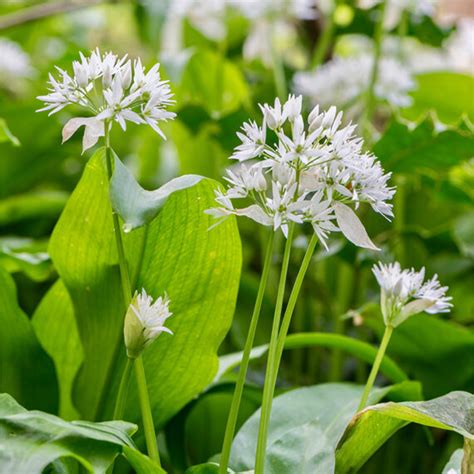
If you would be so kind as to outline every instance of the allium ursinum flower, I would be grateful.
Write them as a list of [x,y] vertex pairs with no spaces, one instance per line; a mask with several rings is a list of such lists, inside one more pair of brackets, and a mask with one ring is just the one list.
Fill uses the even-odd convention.
[[29,57],[18,44],[6,38],[0,38],[0,86],[10,90],[19,80],[31,77],[34,71],[30,63],[30,59]]
[[37,97],[46,104],[38,111],[49,111],[51,115],[70,105],[78,105],[93,117],[80,117],[71,119],[63,129],[63,141],[68,140],[81,126],[85,126],[83,145],[83,151],[93,146],[105,132],[105,123],[117,122],[125,131],[127,121],[139,124],[149,124],[160,136],[165,137],[159,126],[159,122],[174,118],[175,114],[166,110],[168,106],[174,103],[168,82],[161,79],[158,62],[147,72],[139,59],[132,61],[125,56],[121,58],[109,52],[102,55],[98,48],[87,57],[80,53],[80,61],[73,61],[73,76],[58,67],[59,78],[49,75],[49,94]]
[[[334,104],[341,108],[357,110],[357,106],[362,102],[370,80],[373,62],[373,56],[368,54],[362,54],[352,57],[338,57],[319,67],[314,71],[297,73],[294,78],[294,84],[295,90],[309,98],[314,103],[318,103],[325,107]],[[396,107],[405,107],[411,104],[409,93],[416,85],[409,70],[394,58],[382,58],[380,62],[377,81],[375,85],[374,93],[378,101],[384,102]]]
[[447,287],[441,287],[437,274],[431,279],[424,282],[425,272],[424,266],[418,273],[413,269],[401,269],[400,263],[383,264],[379,262],[378,265],[374,265],[372,269],[381,289],[381,309],[385,325],[395,327],[411,316],[423,312],[432,314],[444,312],[448,312],[452,306],[450,302],[452,298],[446,296]]
[[146,347],[150,344],[163,332],[173,334],[171,330],[164,326],[165,322],[172,314],[169,309],[169,300],[167,296],[157,298],[154,302],[151,296],[150,297],[143,288],[140,294],[136,292],[130,304],[125,317],[124,330],[124,337],[128,358],[135,358],[139,356]]
[[[414,17],[415,20],[419,20],[424,16],[428,16],[433,17],[436,13],[439,2],[439,0],[382,0],[387,2],[386,8],[385,21],[386,27],[390,29],[397,25],[400,21],[403,14],[406,13]],[[359,6],[362,8],[371,8],[383,1],[381,0],[359,0]]]
[[[324,246],[331,232],[340,230],[353,243],[362,247],[376,249],[354,211],[362,203],[368,203],[377,212],[388,218],[392,216],[392,206],[389,202],[395,193],[394,188],[388,186],[389,174],[385,174],[376,157],[362,151],[362,139],[355,136],[355,125],[342,125],[342,114],[333,107],[326,111],[320,111],[318,106],[314,108],[305,121],[301,112],[303,98],[291,96],[283,105],[277,98],[273,106],[267,104],[260,106],[263,118],[261,127],[254,122],[245,123],[238,135],[242,143],[237,146],[231,158],[239,163],[227,171],[228,188],[225,193],[220,190],[216,192],[216,201],[220,206],[206,211],[218,219],[231,215],[245,216],[263,225],[279,229],[287,236],[289,223],[310,223]],[[244,200],[244,207],[235,208],[232,201]]]

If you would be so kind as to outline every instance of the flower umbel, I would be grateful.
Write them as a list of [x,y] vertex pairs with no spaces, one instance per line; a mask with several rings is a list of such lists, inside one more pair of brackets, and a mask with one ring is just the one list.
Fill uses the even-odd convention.
[[[261,127],[254,122],[243,124],[241,131],[237,135],[241,141],[230,158],[239,162],[227,171],[228,188],[226,192],[218,191],[215,196],[219,206],[207,212],[215,217],[224,217],[232,214],[248,217],[263,225],[279,229],[287,236],[289,223],[310,223],[323,245],[331,232],[340,230],[353,243],[362,247],[377,249],[368,236],[362,224],[352,208],[357,209],[361,203],[366,202],[377,212],[388,218],[392,217],[392,206],[389,202],[394,195],[395,189],[387,185],[391,174],[385,174],[376,157],[362,151],[363,140],[354,134],[355,126],[351,124],[343,125],[343,115],[332,106],[326,111],[320,111],[317,105],[304,120],[302,113],[302,97],[290,96],[283,105],[277,98],[274,105],[267,104],[260,106],[263,118]],[[232,200],[245,199],[246,207],[234,208]],[[271,144],[269,137],[276,138],[275,142]]]
[[399,263],[384,264],[379,262],[378,265],[374,265],[372,269],[381,289],[381,308],[385,324],[396,327],[410,317],[423,311],[432,314],[450,311],[452,297],[445,296],[449,287],[441,287],[437,274],[424,283],[425,271],[424,266],[418,273],[413,269],[402,269]]
[[125,317],[124,332],[125,343],[128,357],[133,359],[138,357],[146,347],[150,344],[163,332],[173,334],[171,330],[164,326],[166,320],[173,315],[169,309],[169,300],[167,296],[157,298],[154,302],[151,296],[146,293],[145,289],[142,289],[141,293],[135,293]]
[[97,48],[88,58],[80,53],[80,61],[73,61],[73,76],[58,67],[59,79],[49,74],[49,94],[37,97],[46,105],[37,111],[49,111],[50,115],[58,112],[68,105],[77,105],[86,110],[93,117],[82,117],[71,119],[63,128],[63,141],[68,140],[83,124],[86,128],[83,141],[83,151],[93,146],[105,132],[105,123],[117,122],[125,131],[127,121],[138,124],[149,124],[161,137],[166,138],[159,126],[159,122],[174,118],[175,114],[165,109],[174,103],[168,81],[162,81],[158,62],[147,72],[139,59],[132,61],[125,56],[121,58],[109,52],[102,54]]

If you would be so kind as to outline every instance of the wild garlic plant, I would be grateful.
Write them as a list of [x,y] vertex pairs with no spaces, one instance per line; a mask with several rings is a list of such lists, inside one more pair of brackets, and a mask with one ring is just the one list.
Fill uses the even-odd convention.
[[452,306],[451,302],[452,298],[445,295],[449,287],[441,286],[436,274],[430,279],[425,281],[425,267],[418,272],[413,269],[402,269],[399,263],[384,264],[380,262],[372,267],[372,271],[380,287],[380,307],[385,326],[385,330],[373,365],[366,384],[358,409],[358,412],[365,407],[393,332],[397,327],[409,318],[422,312],[432,314],[449,312]]
[[[82,55],[72,65],[73,75],[57,67],[59,78],[49,75],[49,93],[38,97],[46,105],[38,111],[49,111],[49,115],[59,112],[68,106],[75,106],[87,113],[87,116],[70,118],[62,130],[63,142],[69,139],[80,127],[84,126],[83,152],[95,145],[100,138],[104,138],[106,167],[110,183],[114,169],[114,159],[118,161],[110,142],[110,132],[116,122],[124,132],[128,122],[148,125],[164,139],[166,138],[160,127],[160,122],[175,118],[175,114],[166,109],[174,103],[168,81],[161,79],[158,62],[147,71],[139,58],[133,61],[126,56],[120,57],[110,52],[103,53],[97,48],[88,56]],[[117,397],[114,417],[120,420],[123,416],[132,363],[135,370],[138,391],[148,453],[155,462],[160,462],[142,358],[143,349],[157,338],[161,332],[171,332],[163,324],[170,315],[168,299],[159,297],[154,303],[144,288],[132,298],[132,287],[118,214],[112,210],[115,239],[119,262],[121,282],[125,308],[129,308],[124,319],[124,338],[128,357]]]
[[[219,206],[206,211],[221,221],[230,215],[244,216],[272,229],[268,243],[261,280],[227,424],[220,464],[220,473],[226,473],[249,359],[267,280],[273,250],[273,233],[280,230],[286,239],[271,335],[261,414],[256,461],[256,473],[262,473],[272,400],[285,339],[303,280],[318,240],[327,249],[327,240],[331,233],[341,231],[348,240],[360,247],[377,250],[355,212],[364,203],[386,218],[392,217],[391,200],[396,190],[388,184],[390,174],[385,173],[376,157],[363,151],[363,140],[355,134],[355,125],[343,123],[343,114],[332,107],[322,112],[317,105],[305,119],[302,113],[302,97],[290,96],[284,104],[277,98],[273,105],[261,105],[262,123],[250,122],[244,124],[238,136],[241,141],[230,158],[238,164],[230,167],[225,178],[228,183],[226,191],[216,190],[216,201]],[[290,296],[283,320],[281,320],[289,261],[296,226],[306,224],[311,226],[313,233]],[[236,205],[243,201],[243,207]]]

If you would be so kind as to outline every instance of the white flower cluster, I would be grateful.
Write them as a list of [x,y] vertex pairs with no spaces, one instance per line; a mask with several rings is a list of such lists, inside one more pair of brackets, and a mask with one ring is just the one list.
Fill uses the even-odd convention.
[[[358,246],[375,249],[362,224],[350,206],[357,208],[361,202],[369,203],[375,211],[388,218],[392,216],[392,206],[388,203],[396,191],[387,184],[390,174],[385,174],[376,157],[362,151],[363,140],[354,135],[355,125],[342,126],[342,112],[337,113],[335,106],[322,112],[317,105],[309,115],[306,124],[301,113],[302,97],[291,96],[283,106],[277,98],[273,106],[266,104],[262,106],[263,122],[261,127],[254,122],[245,123],[238,134],[241,144],[237,146],[231,158],[240,162],[237,166],[228,170],[226,180],[230,183],[226,192],[216,191],[216,199],[220,207],[206,211],[218,219],[232,214],[246,216],[261,224],[281,230],[287,236],[289,223],[309,222],[323,245],[331,232],[340,230],[352,242]],[[252,204],[246,207],[235,209],[231,201],[236,199],[250,200]],[[272,144],[273,136],[277,142]]]
[[381,308],[385,324],[396,327],[409,317],[424,311],[431,314],[448,312],[452,306],[450,302],[452,298],[446,296],[447,287],[441,287],[437,274],[431,279],[424,282],[425,272],[424,266],[418,273],[413,269],[402,269],[398,261],[387,265],[380,263],[374,266],[372,270],[381,289]]
[[[357,108],[363,98],[369,84],[373,65],[373,56],[368,54],[363,54],[345,58],[338,57],[321,66],[314,71],[297,73],[294,78],[294,87],[296,91],[308,97],[312,102],[327,106],[333,104],[345,109]],[[409,70],[396,59],[386,57],[381,59],[379,65],[378,76],[374,91],[377,99],[396,107],[405,107],[411,104],[409,92],[415,88],[416,84]]]
[[77,105],[87,110],[93,117],[71,119],[63,129],[63,139],[68,140],[82,124],[86,127],[83,145],[84,150],[94,145],[100,136],[104,135],[104,122],[116,122],[125,130],[127,121],[139,124],[148,124],[165,139],[158,123],[175,117],[174,113],[165,109],[173,103],[172,96],[168,82],[161,79],[158,62],[147,72],[138,58],[133,62],[125,56],[121,58],[109,52],[102,54],[97,48],[88,58],[80,53],[80,61],[73,61],[73,76],[57,67],[60,76],[57,80],[51,73],[49,77],[49,94],[37,97],[46,104],[38,111],[50,111],[50,115],[59,111],[69,105]]
[[157,298],[154,302],[151,296],[146,293],[145,288],[139,293],[135,294],[127,312],[125,320],[124,331],[125,344],[127,349],[127,353],[129,357],[134,358],[141,354],[141,352],[163,332],[173,334],[171,330],[164,326],[166,320],[173,315],[169,309],[169,300],[167,296]]
[[0,38],[0,86],[10,89],[19,79],[24,79],[32,76],[34,70],[31,65],[29,57],[18,44],[6,38]]

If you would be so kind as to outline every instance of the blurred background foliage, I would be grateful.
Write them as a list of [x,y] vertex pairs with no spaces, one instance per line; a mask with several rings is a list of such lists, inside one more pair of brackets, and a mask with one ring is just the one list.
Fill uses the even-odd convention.
[[[79,180],[89,155],[82,155],[79,136],[61,146],[60,129],[74,113],[66,109],[51,117],[34,112],[41,105],[35,97],[45,92],[47,77],[54,65],[68,70],[80,51],[86,52],[96,47],[143,59],[145,63],[161,62],[163,75],[170,80],[176,99],[177,120],[163,126],[168,139],[165,143],[150,129],[131,126],[125,135],[117,132],[113,139],[117,152],[144,186],[151,189],[181,173],[198,173],[220,180],[237,140],[236,133],[244,120],[258,116],[258,103],[272,101],[277,94],[272,68],[263,58],[250,60],[243,52],[252,24],[249,19],[232,13],[221,19],[227,34],[216,38],[205,34],[200,18],[170,17],[171,0],[64,2],[61,14],[46,14],[55,2],[5,1],[0,4],[0,38],[16,42],[26,55],[23,77],[13,76],[4,65],[9,59],[0,52],[0,267],[14,277],[21,309],[31,317],[42,297],[58,278],[47,252],[48,238],[70,194]],[[447,316],[417,316],[402,326],[395,334],[388,353],[411,378],[421,382],[424,397],[431,398],[453,390],[474,391],[474,80],[473,71],[457,69],[448,64],[416,73],[411,105],[397,110],[382,103],[376,114],[374,137],[369,144],[398,187],[392,224],[369,213],[363,219],[374,242],[382,248],[382,260],[398,259],[404,267],[425,267],[428,275],[437,273],[453,298],[454,310]],[[383,328],[377,305],[377,288],[370,269],[378,255],[358,249],[342,239],[332,238],[329,252],[319,251],[308,274],[292,325],[292,332],[328,332],[348,335],[369,342],[377,341]],[[180,473],[189,465],[205,461],[219,452],[235,378],[229,373],[181,411],[167,425],[160,440],[166,444],[168,465]],[[444,431],[431,438],[421,429],[410,427],[392,438],[363,469],[363,473],[439,472],[460,440]],[[313,346],[286,351],[278,390],[330,381],[366,381],[367,363],[338,349]],[[262,266],[265,232],[250,221],[238,222],[243,245],[243,271],[233,325],[220,349],[221,355],[242,350]],[[329,18],[321,11],[315,20],[294,21],[279,37],[276,53],[283,63],[285,78],[291,91],[295,72],[309,69]],[[337,3],[331,42],[323,60],[330,61],[334,54],[347,55],[372,37],[376,20],[375,9],[362,9],[350,1]],[[471,3],[459,1],[443,2],[439,19],[423,16],[406,20],[406,36],[420,48],[443,48],[456,31],[456,18],[473,13]],[[259,407],[264,372],[262,360],[253,362],[240,417],[240,424]],[[276,259],[255,343],[268,343],[277,278]],[[290,278],[294,278],[304,251],[305,234],[297,238]],[[20,16],[25,12],[47,12],[43,19]],[[180,28],[170,28],[179,20]]]

